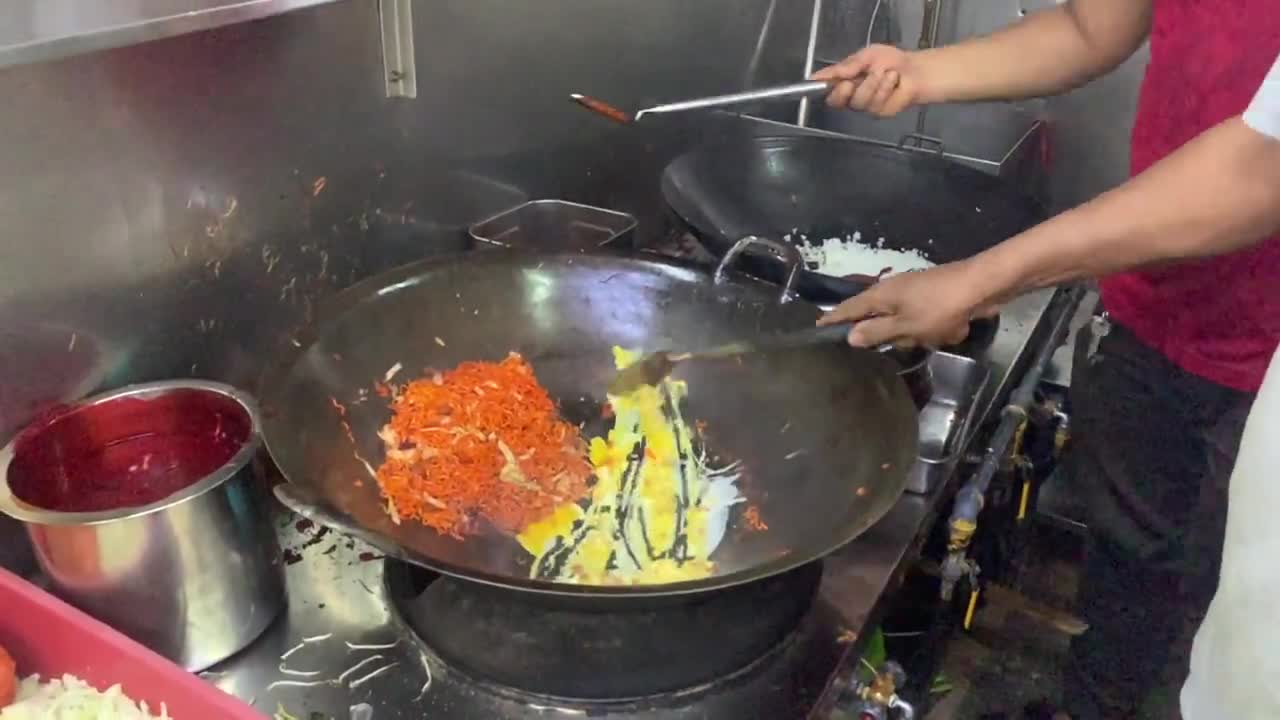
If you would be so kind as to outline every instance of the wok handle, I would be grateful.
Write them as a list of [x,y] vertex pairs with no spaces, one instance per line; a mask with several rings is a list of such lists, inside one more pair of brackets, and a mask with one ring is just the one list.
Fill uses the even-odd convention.
[[747,236],[740,239],[726,252],[714,271],[713,280],[716,284],[722,283],[728,269],[742,253],[754,246],[761,246],[768,249],[785,266],[785,279],[779,301],[786,304],[795,298],[794,285],[803,266],[803,258],[798,248],[790,244],[770,239],[753,236]]
[[828,326],[816,326],[770,335],[756,340],[733,342],[710,349],[696,352],[671,355],[672,359],[677,361],[691,358],[704,359],[717,359],[731,357],[749,353],[836,343],[844,343],[853,323],[842,323]]
[[782,333],[771,337],[760,343],[761,348],[771,349],[778,348],[800,347],[833,343],[844,343],[854,323],[840,323],[834,325],[820,326]]

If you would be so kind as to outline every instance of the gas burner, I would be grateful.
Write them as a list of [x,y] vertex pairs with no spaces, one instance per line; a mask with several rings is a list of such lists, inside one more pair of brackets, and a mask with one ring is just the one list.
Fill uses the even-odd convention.
[[535,697],[588,703],[633,701],[701,691],[770,663],[782,655],[804,657],[793,648],[806,633],[798,631],[812,608],[823,569],[818,562],[772,578],[711,593],[649,598],[573,598],[525,593],[440,576],[413,565],[388,562],[386,580],[390,600],[414,634],[447,665],[472,678]]

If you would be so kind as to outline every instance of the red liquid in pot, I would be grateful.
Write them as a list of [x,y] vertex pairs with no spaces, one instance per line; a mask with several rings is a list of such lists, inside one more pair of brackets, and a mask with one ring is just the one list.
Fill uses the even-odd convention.
[[232,399],[218,393],[193,389],[172,391],[150,399],[124,397],[90,406],[65,409],[29,426],[16,440],[13,460],[8,469],[8,484],[17,498],[37,507],[60,512],[93,512],[142,506],[162,500],[198,481],[225,465],[251,438],[251,420],[245,409]]

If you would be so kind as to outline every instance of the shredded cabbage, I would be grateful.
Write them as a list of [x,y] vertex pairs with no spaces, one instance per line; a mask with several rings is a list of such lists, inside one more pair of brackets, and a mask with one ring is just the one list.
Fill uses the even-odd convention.
[[29,676],[20,683],[14,703],[0,710],[0,720],[172,720],[162,702],[159,715],[151,714],[146,703],[136,704],[124,694],[120,686],[116,684],[102,693],[75,676],[67,674],[42,684],[38,675]]

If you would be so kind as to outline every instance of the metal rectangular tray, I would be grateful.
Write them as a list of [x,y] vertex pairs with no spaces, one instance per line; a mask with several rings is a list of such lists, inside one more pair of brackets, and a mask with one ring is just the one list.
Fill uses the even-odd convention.
[[935,352],[930,360],[934,394],[919,415],[919,455],[908,476],[907,491],[920,494],[930,493],[946,480],[956,467],[974,430],[973,424],[979,399],[990,377],[989,369],[971,358],[944,352]]
[[621,212],[559,200],[544,199],[527,202],[471,226],[470,235],[481,245],[541,251],[589,251],[605,246],[627,248],[631,246],[637,222],[633,216]]

